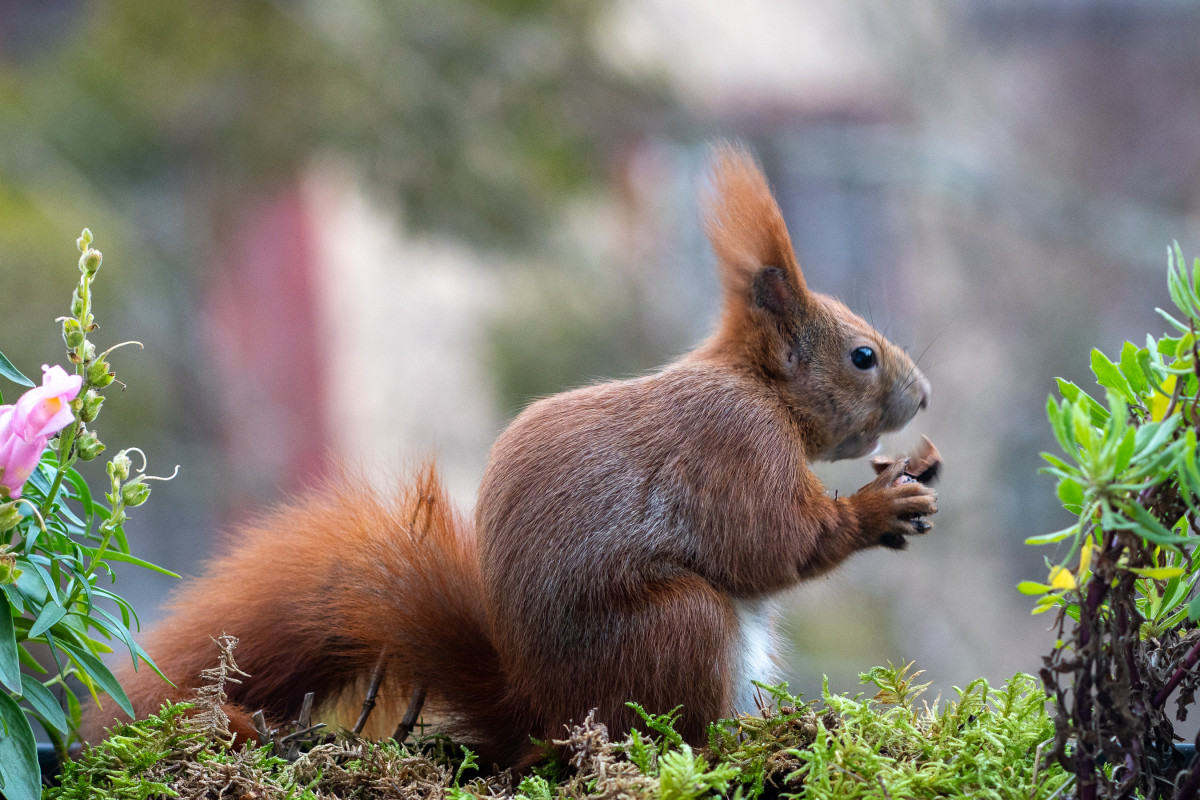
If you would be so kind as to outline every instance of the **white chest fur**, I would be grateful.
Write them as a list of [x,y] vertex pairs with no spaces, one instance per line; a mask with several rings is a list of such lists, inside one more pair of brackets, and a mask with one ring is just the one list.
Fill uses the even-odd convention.
[[751,681],[758,681],[770,684],[780,682],[773,619],[775,615],[775,604],[769,599],[734,600],[734,609],[737,617],[738,631],[729,660],[733,670],[733,685],[735,700],[735,711],[754,714],[759,710],[755,701],[758,691]]

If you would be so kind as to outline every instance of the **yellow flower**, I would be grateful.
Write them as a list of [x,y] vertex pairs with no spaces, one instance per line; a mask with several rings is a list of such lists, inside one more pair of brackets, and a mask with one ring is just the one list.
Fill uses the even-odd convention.
[[1166,394],[1155,391],[1147,401],[1148,409],[1152,420],[1157,421],[1164,419],[1171,395],[1174,393],[1176,382],[1176,374],[1169,374],[1163,384],[1162,389]]
[[1051,569],[1049,579],[1051,588],[1066,590],[1076,589],[1078,586],[1075,576],[1068,570],[1060,566],[1056,566]]
[[1094,541],[1092,537],[1088,536],[1081,547],[1080,554],[1080,564],[1078,572],[1081,579],[1090,568],[1094,545]]

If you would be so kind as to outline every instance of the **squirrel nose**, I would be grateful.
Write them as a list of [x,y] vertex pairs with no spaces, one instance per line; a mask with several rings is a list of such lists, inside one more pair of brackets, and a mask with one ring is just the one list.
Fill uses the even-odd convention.
[[922,375],[917,382],[917,386],[920,396],[919,409],[923,410],[927,408],[931,394],[931,383]]

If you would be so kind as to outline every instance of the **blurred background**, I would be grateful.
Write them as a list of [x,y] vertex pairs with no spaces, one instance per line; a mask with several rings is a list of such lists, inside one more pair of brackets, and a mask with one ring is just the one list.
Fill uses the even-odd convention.
[[[306,489],[333,456],[387,476],[434,454],[461,504],[470,508],[492,439],[529,400],[599,378],[631,376],[664,363],[701,340],[716,319],[716,278],[697,212],[709,141],[742,139],[758,154],[778,195],[810,286],[839,297],[916,356],[935,387],[931,407],[886,447],[904,451],[926,432],[946,458],[935,530],[902,553],[868,552],[784,598],[791,686],[813,697],[824,673],[836,692],[856,689],[857,673],[884,661],[915,660],[940,689],[1037,670],[1054,637],[1014,584],[1045,577],[1044,553],[1022,539],[1066,525],[1037,453],[1054,445],[1043,409],[1056,375],[1091,385],[1087,354],[1162,331],[1166,247],[1176,239],[1191,258],[1200,248],[1200,6],[1183,0],[967,0],[960,2],[717,0],[367,0],[311,1],[0,0],[0,349],[29,375],[64,352],[54,318],[66,312],[77,275],[74,239],[88,225],[105,257],[95,291],[99,347],[134,338],[146,346],[113,355],[118,377],[97,427],[109,450],[141,445],[157,475],[182,467],[127,524],[135,554],[190,575],[239,517]],[[172,582],[133,572],[120,588],[151,622]],[[863,461],[821,467],[831,491],[852,492],[871,477]]]

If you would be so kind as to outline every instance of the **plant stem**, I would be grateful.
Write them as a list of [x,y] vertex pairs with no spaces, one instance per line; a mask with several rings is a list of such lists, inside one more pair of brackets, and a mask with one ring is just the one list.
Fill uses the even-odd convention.
[[[1110,578],[1101,576],[1097,570],[1088,585],[1086,601],[1080,604],[1079,637],[1078,653],[1082,662],[1077,669],[1074,716],[1079,729],[1079,756],[1075,766],[1080,800],[1095,800],[1097,790],[1095,761],[1092,742],[1088,741],[1092,726],[1092,691],[1093,677],[1091,671],[1095,661],[1086,654],[1091,640],[1092,627],[1109,588]],[[1114,547],[1119,547],[1111,531],[1105,531],[1100,553],[1105,554]]]
[[46,498],[44,505],[40,510],[43,517],[48,515],[60,489],[66,473],[73,462],[69,455],[80,426],[77,419],[69,425],[61,434],[58,458],[59,465]]
[[[1130,689],[1130,705],[1135,717],[1145,724],[1147,717],[1144,700],[1144,687],[1136,662],[1134,644],[1138,637],[1136,625],[1131,625],[1129,606],[1121,602],[1116,608],[1117,641],[1121,642],[1127,671],[1126,682]],[[1146,732],[1144,728],[1135,734],[1128,743],[1129,750],[1126,755],[1126,767],[1128,774],[1122,782],[1122,792],[1136,784],[1144,765],[1143,749],[1143,739]],[[1132,582],[1127,575],[1122,578],[1117,591],[1119,596],[1131,597],[1133,589],[1127,585]]]
[[1187,653],[1182,661],[1165,684],[1154,697],[1152,703],[1155,708],[1160,708],[1164,706],[1170,695],[1182,680],[1186,673],[1200,661],[1200,640],[1198,640]]
[[[110,526],[105,531],[104,537],[95,553],[89,562],[82,577],[87,582],[94,573],[96,565],[100,563],[105,553],[113,535],[114,531]],[[70,608],[78,599],[83,590],[83,586],[82,582],[77,582],[65,607]]]

